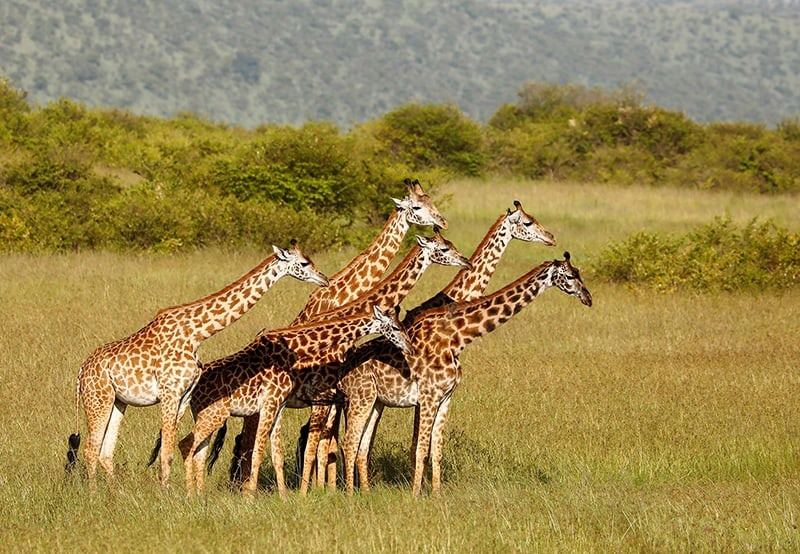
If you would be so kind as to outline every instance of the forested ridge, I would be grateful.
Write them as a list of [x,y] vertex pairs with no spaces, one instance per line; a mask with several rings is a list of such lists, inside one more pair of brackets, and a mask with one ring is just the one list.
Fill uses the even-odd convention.
[[569,1],[559,2],[422,0],[399,2],[391,0],[329,0],[237,2],[232,0],[139,2],[79,0],[5,0],[0,7],[0,72],[29,93],[28,100],[44,104],[64,96],[92,107],[115,107],[168,118],[186,110],[218,122],[251,127],[266,123],[298,124],[324,120],[345,126],[375,118],[407,102],[452,103],[476,121],[487,121],[501,104],[514,101],[521,86],[529,80],[613,89],[632,82],[646,92],[650,101],[700,122],[743,121],[773,125],[800,112],[800,5],[795,1]]

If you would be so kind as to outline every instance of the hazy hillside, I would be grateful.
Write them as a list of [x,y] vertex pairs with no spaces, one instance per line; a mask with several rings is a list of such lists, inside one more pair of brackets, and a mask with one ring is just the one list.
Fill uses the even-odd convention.
[[369,120],[407,102],[453,102],[475,119],[486,120],[502,103],[515,102],[520,85],[529,80],[577,83],[613,89],[635,80],[653,102],[670,109],[683,110],[696,121],[745,120],[775,124],[784,116],[800,114],[800,6],[797,1],[723,2],[659,2],[653,1],[577,2],[415,0],[208,1],[40,0],[4,0],[0,5],[0,71],[41,104],[65,95],[92,106],[117,106],[164,117],[186,109],[215,120],[251,126],[266,122],[298,124],[310,120],[331,120],[344,125]]

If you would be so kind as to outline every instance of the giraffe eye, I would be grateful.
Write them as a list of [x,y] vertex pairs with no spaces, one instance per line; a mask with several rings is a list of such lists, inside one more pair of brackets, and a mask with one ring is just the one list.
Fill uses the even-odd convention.
[[525,227],[529,227],[533,225],[533,222],[531,221],[524,221],[523,224]]

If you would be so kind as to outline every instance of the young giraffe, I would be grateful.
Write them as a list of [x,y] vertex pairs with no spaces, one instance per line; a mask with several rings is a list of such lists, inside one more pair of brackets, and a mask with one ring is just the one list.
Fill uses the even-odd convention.
[[340,306],[357,298],[370,290],[381,278],[399,249],[404,238],[411,225],[434,226],[447,230],[448,223],[422,188],[418,180],[404,179],[409,193],[401,200],[392,198],[396,208],[371,244],[343,268],[330,277],[328,287],[312,291],[305,306],[292,323],[297,326],[318,314]]
[[334,319],[260,333],[253,342],[241,351],[205,365],[190,402],[195,421],[194,430],[180,441],[180,449],[185,461],[187,492],[202,491],[204,484],[203,472],[209,438],[232,415],[241,417],[258,413],[259,419],[250,474],[243,487],[244,492],[251,494],[256,491],[259,470],[267,438],[271,437],[272,457],[279,494],[283,497],[286,493],[283,471],[283,457],[280,442],[280,413],[294,387],[296,360],[323,352],[331,360],[340,359],[348,348],[358,339],[364,336],[377,333],[403,353],[412,353],[407,336],[397,317],[397,309],[391,308],[385,311],[375,306],[371,312],[367,311],[346,318]]
[[[557,243],[553,234],[538,222],[535,217],[525,212],[520,201],[514,200],[514,211],[509,209],[494,222],[471,256],[470,265],[461,269],[447,285],[437,294],[413,309],[407,312],[403,322],[408,327],[422,310],[445,305],[455,301],[467,301],[483,295],[503,253],[514,238],[523,242],[539,242],[551,247]],[[335,488],[337,444],[337,433],[339,425],[339,411],[337,405],[327,406],[321,405],[312,407],[312,418],[321,419],[321,412],[327,412],[324,427],[316,451],[317,465],[316,469],[318,486],[324,486],[327,475],[330,488]],[[315,436],[305,439],[312,442],[310,448],[314,448]]]
[[355,366],[338,384],[346,399],[346,432],[343,446],[348,495],[354,492],[355,468],[358,464],[361,490],[368,490],[368,452],[384,406],[416,408],[413,447],[414,476],[412,490],[414,497],[420,494],[426,458],[429,452],[432,469],[431,489],[438,493],[441,482],[440,465],[442,453],[443,432],[453,391],[461,379],[459,355],[469,343],[497,328],[550,287],[554,286],[569,295],[575,296],[586,306],[592,306],[592,298],[582,281],[578,270],[570,264],[569,253],[565,253],[565,261],[544,262],[514,282],[487,296],[466,302],[459,302],[421,312],[408,330],[416,354],[405,357],[379,339],[370,341],[358,349],[356,355],[347,361]]
[[[80,427],[80,403],[84,406],[88,429],[85,453],[90,487],[94,489],[94,480],[98,462],[112,481],[114,472],[113,456],[122,418],[128,406],[147,406],[160,403],[161,433],[164,444],[161,455],[161,484],[167,486],[177,426],[200,374],[197,349],[203,341],[236,321],[257,302],[276,281],[287,275],[322,286],[327,286],[327,278],[302,252],[296,242],[290,250],[273,247],[274,253],[266,258],[248,273],[212,295],[184,304],[159,311],[151,322],[130,336],[104,345],[96,349],[81,366],[76,381],[76,429]],[[74,465],[80,439],[79,430],[70,437],[69,471]]]
[[[417,237],[417,243],[391,273],[387,276],[367,294],[340,307],[315,316],[312,321],[316,322],[353,316],[366,311],[374,304],[384,308],[399,306],[427,268],[433,264],[468,267],[470,262],[450,241],[444,238],[436,227],[433,238]],[[322,419],[314,418],[316,407],[328,408],[330,402],[322,406],[316,405],[335,394],[336,383],[341,376],[338,370],[340,364],[338,360],[328,360],[325,356],[313,355],[299,361],[293,368],[293,373],[296,377],[296,386],[287,402],[287,407],[294,408],[312,407],[312,417],[309,434],[312,444],[316,444],[326,412],[321,410]],[[241,467],[241,479],[246,480],[249,475],[249,459],[255,434],[253,419],[245,419],[240,450],[233,463]],[[311,465],[316,450],[307,450],[304,456],[309,457],[307,469],[301,470],[302,477],[300,493],[306,493],[308,485]],[[213,465],[224,439],[225,433],[218,433],[213,446],[209,466]]]

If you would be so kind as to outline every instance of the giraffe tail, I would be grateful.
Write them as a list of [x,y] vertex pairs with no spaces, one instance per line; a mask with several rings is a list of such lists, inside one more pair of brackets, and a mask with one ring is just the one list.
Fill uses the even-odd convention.
[[211,448],[206,470],[208,475],[210,475],[214,465],[218,458],[224,443],[227,430],[227,420],[218,431]]
[[159,434],[155,442],[155,444],[150,456],[148,463],[148,467],[152,465],[158,458],[159,453],[161,446],[162,438],[160,430]]
[[80,406],[81,398],[80,375],[76,380],[75,405],[76,427],[75,425],[76,432],[70,435],[68,439],[68,443],[67,462],[65,466],[65,473],[70,474],[76,466],[78,461],[78,449],[80,445]]

